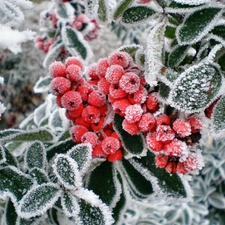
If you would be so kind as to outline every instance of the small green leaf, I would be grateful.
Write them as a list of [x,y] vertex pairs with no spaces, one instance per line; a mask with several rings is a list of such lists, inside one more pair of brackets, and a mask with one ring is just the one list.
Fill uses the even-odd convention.
[[172,68],[173,68],[177,66],[183,61],[186,56],[187,51],[189,50],[189,46],[188,45],[185,45],[181,46],[176,46],[169,55],[168,61],[168,65]]
[[48,177],[45,171],[46,170],[43,170],[38,168],[34,168],[30,170],[29,174],[37,183],[38,184],[48,183],[49,181]]
[[118,20],[122,15],[125,10],[135,1],[133,0],[122,0],[117,6],[113,14],[113,18],[114,20]]
[[90,144],[89,143],[87,144],[78,144],[71,149],[70,150],[67,154],[74,160],[75,160],[78,166],[79,171],[83,174],[87,171],[91,163],[92,155],[92,148]]
[[106,161],[92,171],[89,178],[88,182],[87,187],[89,190],[93,190],[94,193],[99,196],[102,201],[108,205],[110,205],[113,201],[115,197],[117,192],[116,187],[113,176],[114,176],[113,166],[111,162]]
[[14,196],[16,200],[20,200],[23,196],[30,188],[33,184],[31,177],[17,169],[18,168],[11,166],[10,166],[0,169],[0,193],[5,193]]
[[81,177],[79,172],[77,163],[71,158],[69,156],[61,154],[58,154],[54,160],[54,164],[52,165],[54,174],[55,174],[63,186],[68,189],[75,189],[73,188],[78,187],[82,186],[82,182]]
[[107,22],[108,18],[108,4],[107,6],[108,2],[105,0],[99,0],[98,11],[98,17],[101,22]]
[[139,6],[135,6],[131,7],[124,11],[121,22],[124,24],[132,24],[141,22],[148,19],[153,15],[155,14],[155,11],[150,7],[141,5]]
[[35,93],[41,93],[49,91],[49,85],[51,81],[51,79],[48,75],[47,77],[40,77],[38,81],[36,83],[33,89]]
[[163,82],[159,82],[158,84],[159,88],[159,92],[158,92],[160,97],[165,100],[169,97],[170,89],[171,91],[170,87]]
[[144,143],[143,139],[141,135],[131,135],[124,130],[122,126],[122,122],[124,118],[120,116],[117,114],[115,114],[114,119],[114,124],[115,128],[119,135],[123,143],[123,146],[126,151],[132,154],[137,155],[142,153],[144,149]]
[[221,8],[207,7],[202,9],[194,11],[193,13],[187,16],[182,24],[178,27],[176,35],[178,41],[180,45],[190,45],[195,43],[201,40],[213,27],[219,19],[220,11],[221,13]]
[[9,197],[7,204],[6,203],[5,214],[5,225],[16,225],[17,215],[16,210],[15,212],[15,208],[13,204],[13,203]]
[[178,109],[184,110],[187,112],[198,112],[208,107],[211,102],[216,98],[222,84],[222,76],[218,69],[215,65],[209,64],[200,63],[189,68],[184,72],[180,74],[171,90],[170,96],[171,100],[171,106]]
[[78,199],[70,193],[68,192],[64,192],[62,197],[61,198],[61,203],[64,213],[69,217],[77,217],[78,213],[79,215],[80,209],[80,208],[78,204]]
[[46,158],[46,153],[45,148],[42,142],[38,141],[35,141],[29,146],[25,154],[25,164],[28,169],[31,169],[35,167],[40,168],[45,168]]
[[61,195],[61,191],[58,186],[52,183],[46,183],[48,184],[44,184],[33,187],[27,194],[23,196],[23,197],[19,203],[17,210],[18,215],[22,217],[23,218],[28,219],[44,214],[47,210],[51,208]]

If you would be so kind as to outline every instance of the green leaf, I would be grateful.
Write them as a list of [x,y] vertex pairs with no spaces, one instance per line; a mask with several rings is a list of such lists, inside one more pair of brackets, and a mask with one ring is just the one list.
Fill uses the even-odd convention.
[[12,201],[10,200],[12,199],[8,199],[8,201],[6,205],[5,212],[5,225],[16,225],[17,215],[16,210],[15,212],[15,208]]
[[167,27],[166,25],[165,36],[172,39],[176,38],[175,37],[176,27],[171,26],[168,25]]
[[42,142],[38,141],[35,141],[29,146],[25,154],[25,164],[28,169],[31,169],[35,167],[44,169],[45,168],[46,160],[46,153],[45,148]]
[[225,69],[225,62],[224,64],[225,60],[225,52],[223,55],[222,53],[222,57],[221,55],[218,60],[218,64],[220,65],[220,68],[224,73]]
[[33,184],[31,177],[17,169],[18,168],[11,166],[10,166],[0,169],[0,193],[5,193],[11,197],[11,196],[15,197],[16,202],[17,201],[21,199],[26,192],[30,189]]
[[79,215],[80,208],[78,204],[78,199],[70,193],[68,192],[64,192],[62,197],[61,198],[61,203],[64,213],[69,217],[77,217],[78,213]]
[[213,27],[219,19],[221,8],[208,7],[195,11],[186,17],[184,21],[177,29],[177,31],[176,36],[179,43],[179,45],[190,45],[195,43],[201,40]]
[[36,83],[33,89],[35,93],[41,93],[49,91],[49,85],[51,81],[51,79],[48,75],[47,77],[40,77],[38,81]]
[[63,186],[68,189],[73,189],[76,187],[81,187],[82,185],[82,180],[79,172],[77,163],[71,158],[69,156],[61,154],[59,154],[55,157],[54,162],[53,166],[52,164],[53,170],[53,171]]
[[172,107],[189,112],[198,112],[208,107],[211,102],[216,98],[222,84],[222,76],[219,71],[215,65],[209,64],[200,63],[189,68],[179,76],[175,82],[170,94],[171,104]]
[[94,193],[99,196],[102,201],[108,205],[109,205],[113,202],[117,192],[117,188],[115,183],[114,180],[114,171],[112,163],[111,163],[107,161],[104,162],[93,170],[90,175],[88,182],[87,187],[89,190],[93,190]]
[[172,174],[168,173],[163,169],[156,167],[154,159],[155,159],[155,155],[149,151],[148,150],[147,156],[143,157],[140,159],[135,158],[134,161],[136,161],[145,168],[147,168],[151,174],[157,178],[158,179],[158,183],[157,183],[165,194],[170,197],[174,197],[177,198],[181,197],[182,198],[186,198],[187,196],[186,190],[184,185],[180,177],[176,174]]
[[113,15],[113,19],[115,20],[118,20],[122,15],[125,10],[135,1],[133,0],[122,0],[122,2],[121,0],[114,11]]
[[107,6],[108,2],[105,0],[99,0],[98,9],[98,19],[102,22],[107,22],[108,18],[108,4]]
[[142,47],[141,45],[131,44],[133,45],[126,45],[119,48],[119,51],[126,52],[134,59],[132,60],[135,60],[135,56],[137,51],[143,48]]
[[141,135],[131,135],[124,130],[122,126],[122,122],[124,118],[120,116],[117,114],[115,114],[114,119],[114,124],[115,128],[119,135],[123,143],[123,146],[126,151],[134,155],[138,155],[142,153],[145,147],[144,148],[144,143],[143,139]]
[[139,171],[132,165],[131,161],[123,159],[121,162],[122,170],[125,175],[126,179],[127,184],[128,183],[130,194],[136,198],[140,199],[144,199],[149,197],[153,192],[153,190],[151,182],[144,177],[140,171]]
[[165,100],[169,97],[170,89],[171,91],[170,87],[163,82],[159,82],[158,84],[159,88],[159,92],[158,92],[160,97]]
[[58,211],[58,210],[54,208],[52,208],[48,210],[48,213],[50,221],[55,225],[60,225],[58,219],[58,213],[57,215]]
[[44,214],[47,210],[51,208],[58,199],[61,194],[61,191],[58,186],[52,183],[46,183],[48,184],[44,184],[33,187],[27,194],[23,196],[23,197],[19,203],[17,210],[18,215],[22,217],[23,218],[27,219],[38,216]]
[[223,96],[217,103],[213,110],[212,118],[212,122],[213,135],[217,137],[218,137],[222,136],[225,132],[225,96]]
[[75,160],[78,166],[78,168],[81,173],[82,174],[86,173],[91,163],[92,155],[92,148],[90,144],[89,143],[87,144],[79,144],[73,147],[67,154],[74,160]]
[[177,66],[183,61],[186,56],[187,51],[189,50],[189,46],[188,45],[185,45],[181,46],[176,46],[169,55],[168,61],[168,65],[172,68],[173,68]]
[[16,158],[10,153],[6,147],[2,146],[1,147],[0,149],[2,150],[4,156],[4,160],[5,160],[3,164],[2,165],[2,166],[6,166],[10,165],[13,166],[18,167],[18,162]]
[[21,132],[21,130],[15,129],[6,129],[8,130],[4,130],[0,131],[0,141],[2,141],[10,139],[12,136]]
[[29,174],[37,183],[38,184],[48,183],[49,181],[48,177],[45,171],[46,170],[43,170],[39,168],[34,168],[30,170]]
[[124,24],[133,24],[138,23],[144,21],[148,19],[153,15],[155,14],[155,11],[150,7],[142,5],[138,6],[135,6],[131,7],[124,11],[121,22]]
[[58,4],[56,8],[57,9],[56,12],[58,16],[64,19],[68,19],[68,11],[67,13],[68,9],[67,4]]

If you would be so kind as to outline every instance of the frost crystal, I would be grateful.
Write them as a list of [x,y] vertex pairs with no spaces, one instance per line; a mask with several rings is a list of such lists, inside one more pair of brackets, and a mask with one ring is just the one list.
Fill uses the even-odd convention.
[[172,0],[175,2],[182,4],[194,5],[198,5],[206,3],[210,1],[211,0]]

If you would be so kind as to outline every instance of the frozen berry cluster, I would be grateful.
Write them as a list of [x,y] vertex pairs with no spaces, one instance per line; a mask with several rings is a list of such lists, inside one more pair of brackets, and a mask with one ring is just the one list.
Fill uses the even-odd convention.
[[65,114],[68,119],[72,121],[73,125],[70,131],[71,136],[73,141],[77,143],[90,143],[93,149],[92,154],[93,157],[103,157],[112,162],[122,159],[122,144],[118,135],[114,130],[112,124],[112,119],[108,118],[110,107],[106,99],[106,95],[99,89],[97,85],[92,84],[91,80],[86,80],[83,78],[84,66],[81,60],[75,57],[70,57],[66,59],[65,64],[61,63],[63,62],[56,61],[49,66],[49,73],[52,79],[50,86],[52,94],[56,96],[56,102],[59,107],[67,109]]

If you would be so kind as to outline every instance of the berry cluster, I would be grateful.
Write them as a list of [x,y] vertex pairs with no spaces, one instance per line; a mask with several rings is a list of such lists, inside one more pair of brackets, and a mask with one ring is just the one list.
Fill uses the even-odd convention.
[[68,57],[64,64],[60,62],[55,62],[50,65],[49,72],[52,78],[51,85],[51,92],[56,96],[56,101],[59,106],[65,108],[67,118],[72,121],[71,137],[77,143],[91,143],[93,150],[93,157],[103,157],[111,161],[121,160],[123,146],[120,138],[113,128],[113,117],[114,113],[118,114],[124,118],[122,124],[123,129],[132,135],[142,133],[145,139],[147,147],[156,155],[155,162],[158,167],[163,168],[168,172],[184,174],[193,173],[202,167],[202,162],[199,152],[192,147],[201,137],[200,131],[202,127],[202,121],[194,114],[184,118],[179,117],[176,112],[170,116],[161,113],[161,105],[157,97],[157,92],[146,84],[143,72],[134,64],[133,60],[129,54],[125,52],[114,52],[106,58],[102,58],[90,67],[86,74],[86,79],[83,78],[84,67],[83,63],[78,59],[74,57]]
[[57,106],[67,109],[65,114],[68,119],[72,121],[73,125],[70,132],[73,141],[77,143],[90,143],[93,149],[92,154],[93,157],[105,157],[111,162],[122,159],[122,144],[118,135],[114,130],[112,124],[112,119],[108,117],[110,106],[106,100],[106,95],[99,89],[97,85],[93,85],[91,80],[87,81],[83,78],[84,66],[81,60],[75,57],[70,57],[65,61],[65,65],[61,62],[56,61],[49,66],[49,73],[52,79],[50,86],[51,91],[56,97]]

